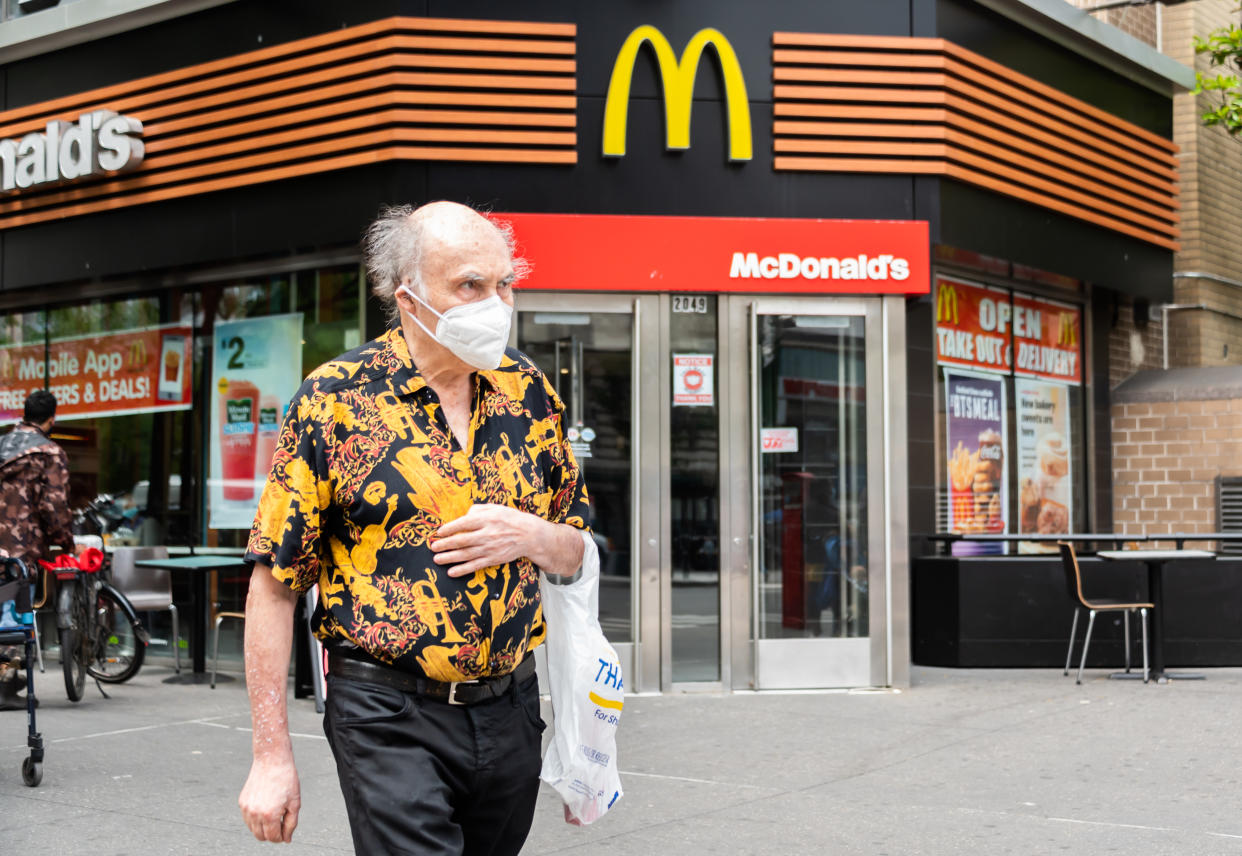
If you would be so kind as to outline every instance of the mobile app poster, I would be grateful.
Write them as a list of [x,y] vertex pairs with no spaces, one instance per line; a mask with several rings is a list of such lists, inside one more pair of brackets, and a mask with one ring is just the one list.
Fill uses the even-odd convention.
[[[1003,378],[945,370],[947,459],[949,495],[949,531],[967,534],[1002,534],[1008,531],[1006,500],[1008,495],[1005,384]],[[953,545],[954,556],[1005,553],[1003,544],[979,543],[957,543]]]
[[58,421],[190,409],[192,405],[192,329],[186,325],[163,325],[98,334],[90,334],[0,347],[0,425],[21,420],[26,397],[36,389],[48,388],[56,397]]
[[216,323],[213,339],[211,410],[209,496],[209,527],[217,529],[249,529],[253,522],[287,408],[302,380],[301,367],[302,314],[290,314]]
[[[1018,470],[1018,534],[1069,534],[1073,515],[1072,493],[1073,467],[1070,443],[1069,389],[1066,385],[1020,379],[1015,380]],[[1053,544],[1019,542],[1019,553],[1056,553],[1058,548]]]

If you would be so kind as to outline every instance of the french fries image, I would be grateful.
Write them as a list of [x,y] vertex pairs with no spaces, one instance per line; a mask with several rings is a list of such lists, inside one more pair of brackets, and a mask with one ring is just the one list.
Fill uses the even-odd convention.
[[968,452],[960,441],[956,445],[949,463],[949,470],[953,488],[958,491],[971,491],[979,463],[979,456],[978,451]]

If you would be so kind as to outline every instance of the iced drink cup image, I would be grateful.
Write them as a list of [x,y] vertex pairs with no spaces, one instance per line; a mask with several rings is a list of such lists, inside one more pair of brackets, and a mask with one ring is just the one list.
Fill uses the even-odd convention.
[[254,478],[260,483],[265,480],[270,469],[277,443],[281,420],[281,403],[275,395],[261,395],[258,417],[258,441],[255,462]]
[[228,380],[220,384],[223,389],[220,396],[221,420],[220,452],[224,483],[223,496],[225,500],[250,501],[256,496],[254,482],[257,450],[257,421],[259,406],[259,390],[254,384],[246,381]]

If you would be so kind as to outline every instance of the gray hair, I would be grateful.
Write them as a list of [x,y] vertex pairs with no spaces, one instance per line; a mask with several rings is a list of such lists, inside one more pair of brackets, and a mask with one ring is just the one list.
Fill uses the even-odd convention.
[[[385,307],[390,322],[398,322],[401,314],[396,301],[396,291],[403,282],[409,282],[420,297],[426,299],[426,288],[421,276],[424,247],[424,230],[422,220],[411,216],[419,209],[407,204],[383,206],[376,219],[367,229],[362,240],[365,263],[373,292]],[[530,265],[526,260],[515,257],[515,241],[512,227],[509,223],[494,219],[488,212],[476,211],[498,231],[508,250],[515,274],[514,286],[529,273]]]

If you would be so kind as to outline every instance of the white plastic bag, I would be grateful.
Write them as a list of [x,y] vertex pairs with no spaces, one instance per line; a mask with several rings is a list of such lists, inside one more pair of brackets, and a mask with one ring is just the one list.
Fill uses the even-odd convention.
[[599,552],[589,533],[585,533],[582,576],[570,584],[556,584],[541,574],[541,591],[544,617],[548,628],[546,641],[550,692],[554,715],[554,732],[543,762],[541,777],[562,796],[568,816],[582,825],[592,823],[609,810],[623,794],[617,765],[616,732],[622,710],[624,685],[617,653],[604,636],[598,621]]

